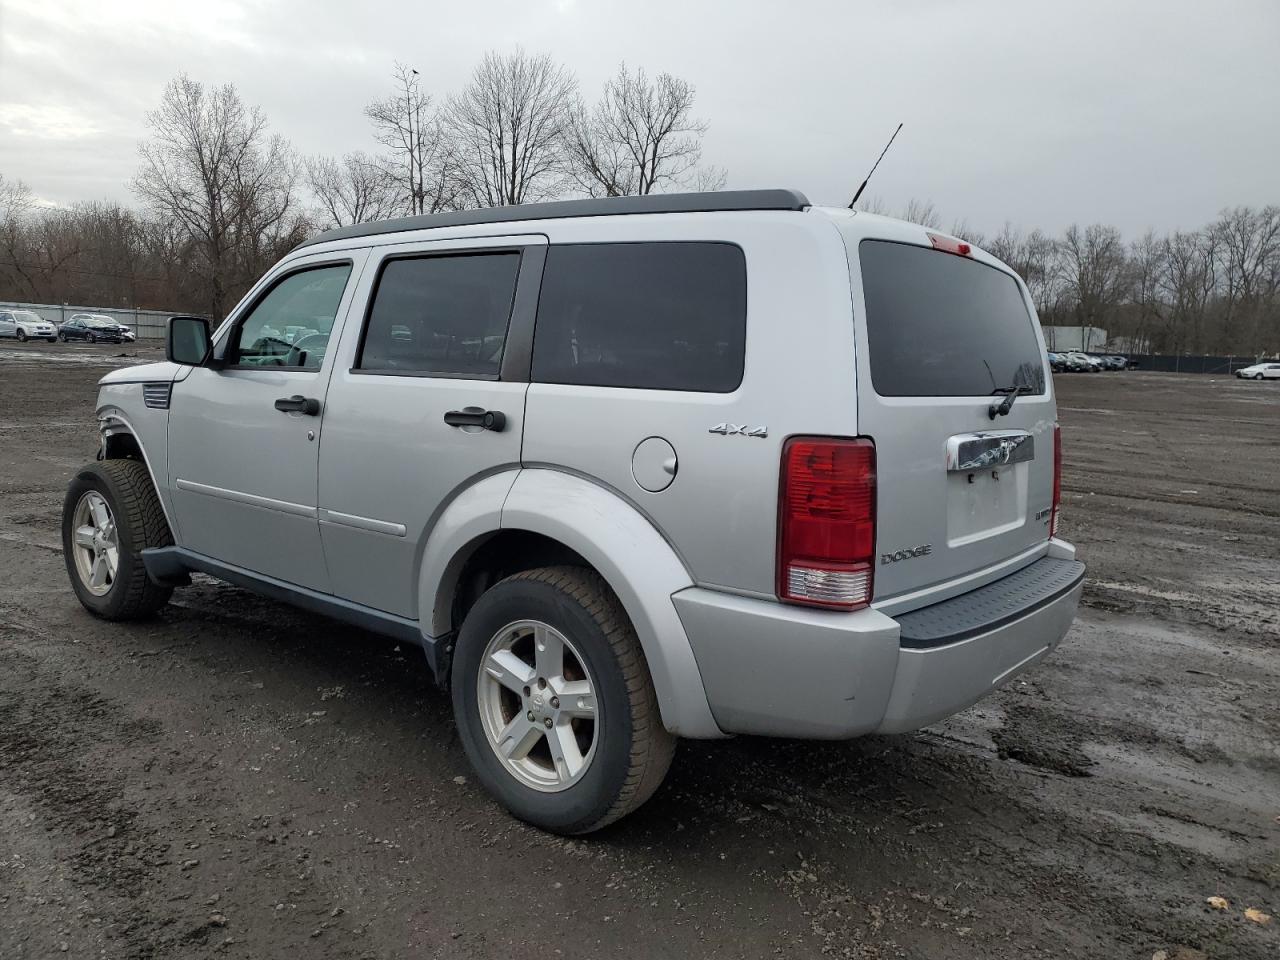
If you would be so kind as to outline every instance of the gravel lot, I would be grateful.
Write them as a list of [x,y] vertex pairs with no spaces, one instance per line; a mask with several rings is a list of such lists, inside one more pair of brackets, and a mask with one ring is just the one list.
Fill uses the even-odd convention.
[[[1064,531],[1091,566],[1084,608],[1064,648],[1041,667],[967,713],[920,734],[831,745],[744,739],[718,744],[683,743],[665,788],[638,814],[590,840],[555,839],[510,820],[471,780],[443,695],[433,689],[418,651],[201,579],[152,623],[112,627],[89,618],[67,587],[57,525],[65,483],[95,449],[94,384],[122,348],[0,345],[0,822],[0,957],[495,957],[668,957],[1153,958],[1277,958],[1280,941],[1280,384],[1137,372],[1057,377],[1066,458]],[[1278,917],[1266,925],[1245,919],[1247,907]]]

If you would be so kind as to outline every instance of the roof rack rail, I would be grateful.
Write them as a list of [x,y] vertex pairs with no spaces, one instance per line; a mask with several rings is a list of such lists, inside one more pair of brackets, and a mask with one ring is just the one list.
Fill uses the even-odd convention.
[[781,189],[756,190],[723,191],[619,197],[548,202],[438,213],[350,225],[326,231],[298,245],[302,247],[330,241],[435,228],[505,222],[637,214],[780,210],[801,211],[811,205],[800,191]]

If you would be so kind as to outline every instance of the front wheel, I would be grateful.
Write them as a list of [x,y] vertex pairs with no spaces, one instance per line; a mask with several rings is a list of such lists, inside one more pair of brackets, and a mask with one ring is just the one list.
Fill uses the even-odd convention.
[[24,330],[18,329],[16,332],[16,339],[20,342],[26,342],[28,338]]
[[95,615],[107,620],[135,620],[153,613],[167,602],[173,589],[155,584],[148,578],[141,557],[142,549],[172,545],[171,533],[145,464],[134,460],[106,460],[86,465],[72,480],[64,501],[62,527],[63,552],[72,587],[83,606]]
[[57,339],[64,343],[67,343],[68,339],[65,333],[61,332],[57,335]]
[[1254,376],[1255,381],[1256,380],[1260,380],[1264,379],[1264,375],[1261,373],[1259,373]]
[[55,336],[51,336],[46,338],[47,342],[49,343],[53,343],[57,342],[57,338]]
[[655,693],[640,643],[619,601],[598,574],[579,567],[547,567],[515,574],[484,593],[468,614],[459,634],[452,671],[454,715],[466,753],[483,786],[517,817],[546,830],[564,834],[583,834],[599,829],[640,807],[661,784],[674,755],[675,739],[662,725]]
[[97,336],[91,333],[86,336],[87,341],[92,344],[97,342]]

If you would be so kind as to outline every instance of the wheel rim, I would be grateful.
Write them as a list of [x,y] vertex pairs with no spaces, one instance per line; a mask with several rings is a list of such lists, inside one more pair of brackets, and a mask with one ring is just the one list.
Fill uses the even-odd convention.
[[564,634],[542,621],[524,620],[510,623],[495,634],[485,648],[477,681],[478,705],[486,738],[504,768],[524,785],[543,792],[558,792],[574,785],[585,775],[594,757],[599,727],[596,686],[582,656]]
[[84,587],[95,596],[102,596],[110,591],[115,582],[119,563],[118,533],[113,515],[105,498],[96,491],[88,491],[79,500],[73,514],[73,552],[77,573]]

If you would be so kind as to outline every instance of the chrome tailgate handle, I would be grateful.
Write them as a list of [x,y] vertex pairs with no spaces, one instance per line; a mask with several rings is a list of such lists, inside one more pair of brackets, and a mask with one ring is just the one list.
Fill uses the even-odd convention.
[[991,468],[1034,460],[1034,437],[1026,431],[1009,430],[1005,431],[988,431],[955,435],[947,439],[946,465],[948,472],[957,472]]

